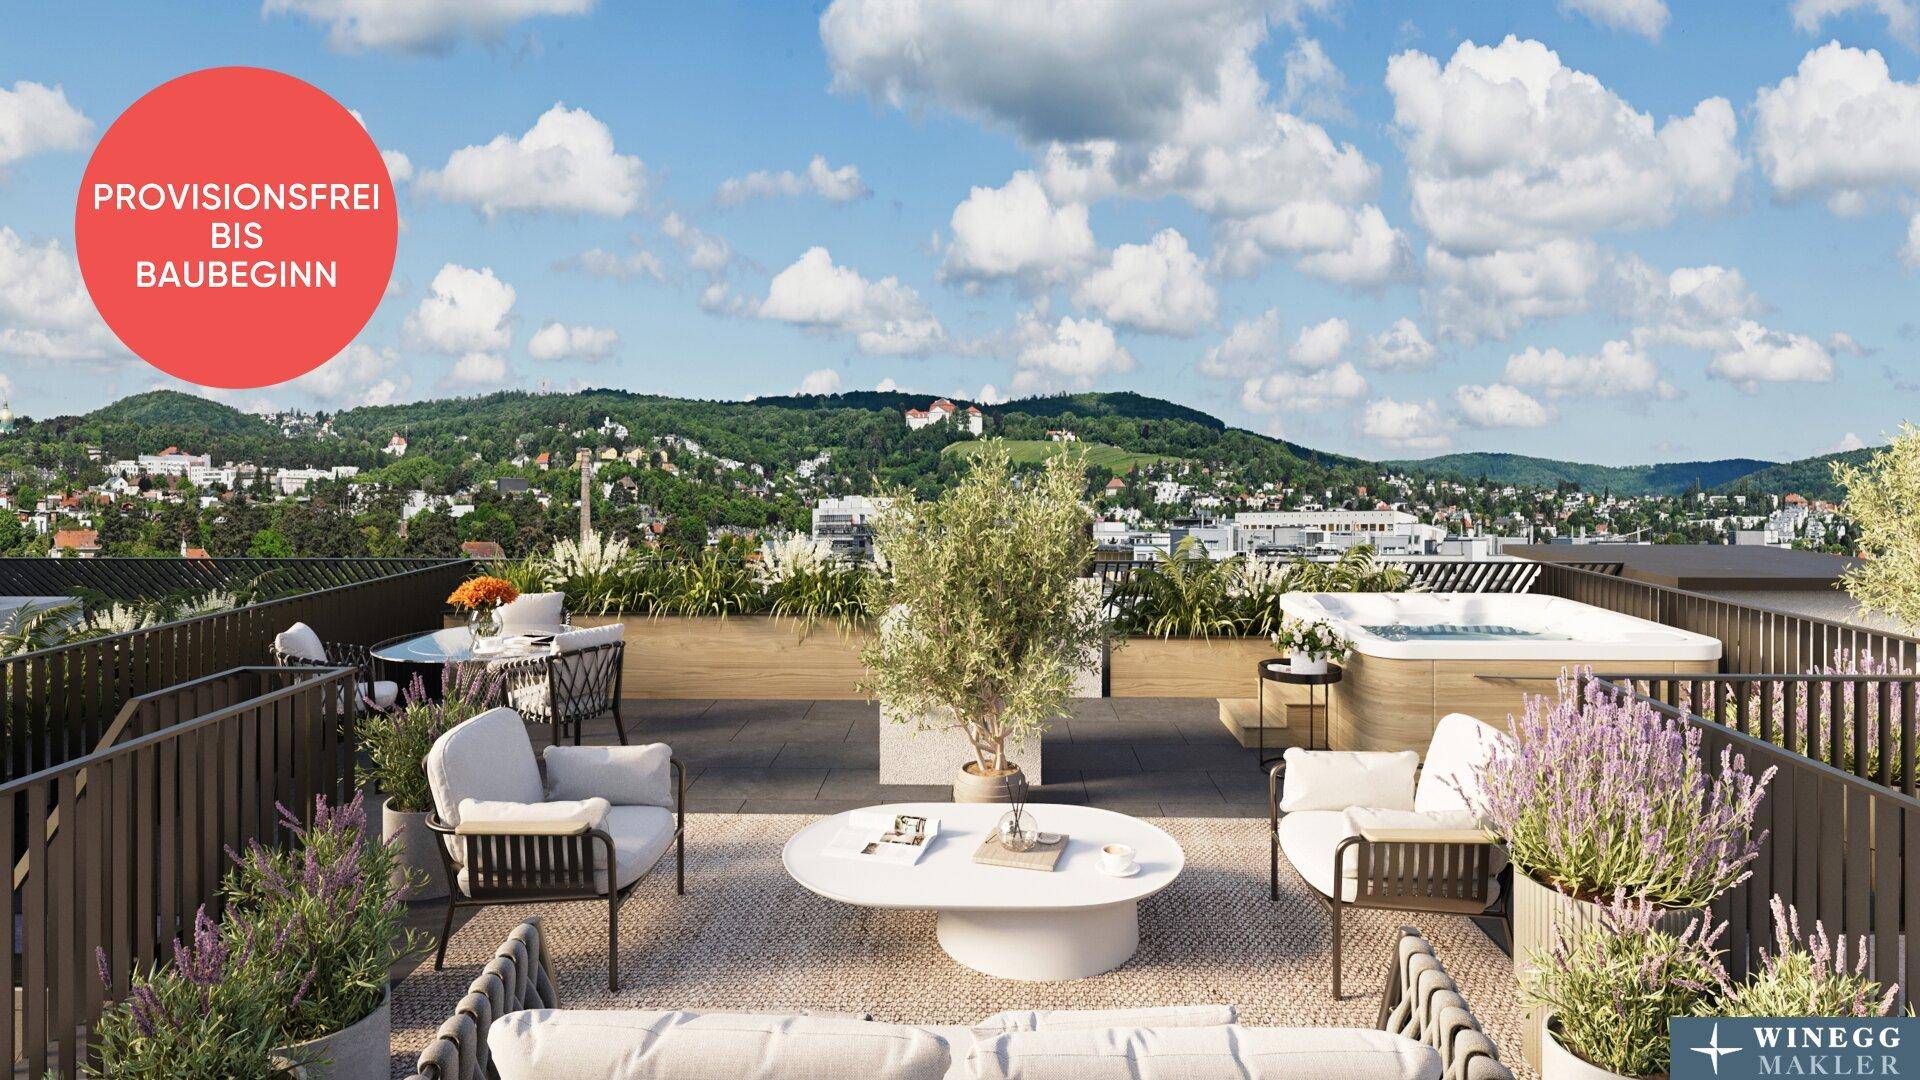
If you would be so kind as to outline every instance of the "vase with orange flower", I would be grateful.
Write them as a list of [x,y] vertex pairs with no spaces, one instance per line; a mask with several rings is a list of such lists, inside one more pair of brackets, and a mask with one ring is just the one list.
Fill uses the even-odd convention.
[[469,612],[469,630],[476,644],[488,641],[500,632],[498,608],[518,598],[519,594],[515,586],[500,577],[482,575],[467,579],[446,600],[450,605]]

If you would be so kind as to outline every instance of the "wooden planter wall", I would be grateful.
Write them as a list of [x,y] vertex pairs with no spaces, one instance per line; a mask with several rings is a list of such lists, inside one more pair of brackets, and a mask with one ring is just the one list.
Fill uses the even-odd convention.
[[869,636],[864,629],[842,629],[831,621],[816,622],[809,627],[800,620],[770,616],[698,617],[575,617],[576,625],[593,626],[622,621],[627,626],[622,695],[633,698],[696,699],[862,699],[858,686],[867,674],[858,657]]

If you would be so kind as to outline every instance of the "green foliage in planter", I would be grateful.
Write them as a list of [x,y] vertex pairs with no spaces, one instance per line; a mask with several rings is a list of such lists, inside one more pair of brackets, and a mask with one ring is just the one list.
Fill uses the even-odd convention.
[[1718,934],[1701,918],[1677,936],[1659,928],[1664,912],[1655,906],[1631,902],[1622,893],[1597,922],[1568,928],[1555,948],[1531,956],[1537,967],[1522,983],[1522,996],[1528,1005],[1545,1007],[1556,1024],[1560,1045],[1596,1066],[1631,1078],[1665,1073],[1669,1065],[1668,1019],[1707,1014],[1725,976],[1713,946]]
[[1124,634],[1192,638],[1268,636],[1281,626],[1280,597],[1289,592],[1399,592],[1409,590],[1412,579],[1403,568],[1378,562],[1368,544],[1350,548],[1333,562],[1315,562],[1300,558],[1284,565],[1239,555],[1215,561],[1195,537],[1181,539],[1171,553],[1158,553],[1153,563],[1135,570],[1113,593],[1117,629]]
[[420,675],[416,675],[404,694],[400,707],[385,712],[369,711],[356,726],[356,734],[372,765],[371,776],[396,811],[415,813],[434,809],[424,763],[425,756],[442,733],[498,703],[499,680],[480,665],[448,665],[443,669],[443,696],[439,702],[431,699]]
[[1093,555],[1089,510],[1081,500],[1086,468],[1078,454],[1053,457],[1037,472],[1014,477],[1005,449],[991,442],[970,458],[968,474],[937,499],[923,502],[898,492],[876,523],[876,538],[889,572],[870,578],[869,608],[881,614],[879,631],[861,656],[872,674],[866,690],[903,717],[950,717],[969,737],[982,770],[1004,770],[1006,744],[1037,735],[1067,708],[1077,676],[1091,668],[1107,629],[1099,605],[1080,577]]
[[1920,516],[1914,509],[1920,502],[1920,427],[1905,423],[1889,445],[1859,466],[1836,460],[1831,467],[1835,481],[1845,489],[1844,512],[1855,525],[1855,542],[1863,558],[1843,574],[1843,585],[1863,609],[1888,616],[1909,629],[1920,626]]
[[805,620],[831,619],[844,628],[866,616],[867,578],[876,572],[863,564],[836,557],[827,546],[804,537],[796,537],[762,546],[758,575],[770,613]]

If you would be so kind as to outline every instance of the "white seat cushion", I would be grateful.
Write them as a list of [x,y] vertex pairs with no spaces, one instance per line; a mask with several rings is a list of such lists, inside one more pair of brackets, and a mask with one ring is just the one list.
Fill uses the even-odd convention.
[[399,686],[395,681],[379,680],[371,683],[358,683],[359,694],[371,701],[374,707],[380,709],[391,708],[399,698]]
[[1070,1030],[1112,1027],[1150,1027],[1155,1028],[1220,1026],[1235,1024],[1238,1010],[1232,1005],[1189,1005],[1120,1009],[1016,1010],[997,1013],[979,1020],[970,1030],[977,1034],[1043,1030]]
[[594,798],[585,800],[562,800],[528,803],[463,799],[458,807],[462,819],[456,829],[457,834],[535,835],[566,835],[600,827],[611,808],[606,799]]
[[1512,735],[1463,713],[1452,713],[1441,719],[1434,729],[1411,808],[1421,811],[1467,810],[1480,793],[1480,772],[1497,750],[1512,747]]
[[675,805],[671,771],[672,748],[662,742],[637,746],[552,746],[543,751],[549,797],[555,799],[581,799],[600,796],[617,805],[667,807]]
[[[676,824],[673,811],[653,806],[625,806],[615,805],[610,810],[600,826],[614,839],[617,868],[617,887],[624,888],[648,872],[667,851],[672,842]],[[597,876],[597,887],[604,891],[606,887],[604,873]]]
[[940,1038],[921,1028],[823,1016],[781,1016],[727,1013],[704,1014],[631,1010],[533,1010],[511,1013],[493,1022],[487,1038],[494,1066],[502,1080],[791,1080],[798,1078],[858,1077],[873,1080],[940,1080],[947,1070],[950,1051]]
[[496,617],[503,634],[539,631],[550,632],[565,622],[565,594],[561,592],[526,593],[497,609]]
[[[1353,808],[1344,811],[1302,811],[1284,815],[1279,822],[1279,843],[1283,854],[1309,886],[1330,899],[1333,895],[1334,854],[1339,844],[1349,836],[1358,836],[1361,823],[1378,828],[1472,828],[1476,823],[1472,813],[1457,811],[1422,814],[1414,811]],[[1350,848],[1343,865],[1342,900],[1352,901],[1357,893],[1358,854]],[[1491,871],[1496,877],[1505,864],[1504,852],[1497,849]],[[1489,891],[1489,906],[1499,898],[1499,886],[1496,879]]]
[[1284,751],[1285,768],[1280,808],[1283,812],[1337,810],[1356,805],[1413,810],[1415,779],[1420,757],[1412,751],[1390,752],[1361,752],[1309,750],[1296,747]]
[[617,642],[624,640],[625,630],[623,623],[614,623],[596,627],[592,627],[564,632],[554,635],[552,651],[558,655]]
[[1128,1028],[1015,1032],[977,1040],[969,1052],[969,1069],[963,1074],[977,1080],[1245,1080],[1250,1077],[1271,1080],[1437,1080],[1443,1075],[1437,1050],[1412,1040],[1375,1030],[1320,1028],[1248,1028],[1219,1026],[1192,1028]]
[[324,644],[314,630],[303,622],[295,622],[286,630],[275,636],[275,646],[283,655],[317,663],[325,663],[327,659]]

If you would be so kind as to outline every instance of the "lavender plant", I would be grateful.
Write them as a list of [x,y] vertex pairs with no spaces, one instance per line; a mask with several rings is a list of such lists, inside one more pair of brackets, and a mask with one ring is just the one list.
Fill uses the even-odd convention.
[[1897,984],[1886,988],[1866,975],[1868,959],[1865,936],[1858,940],[1856,961],[1849,969],[1847,941],[1843,936],[1831,940],[1817,920],[1810,936],[1802,937],[1797,911],[1776,896],[1771,900],[1776,944],[1775,950],[1763,954],[1760,969],[1741,985],[1728,988],[1716,1014],[1733,1017],[1867,1017],[1892,1015],[1898,990]]
[[1530,1006],[1545,1006],[1556,1024],[1556,1037],[1563,1047],[1596,1066],[1624,1076],[1643,1077],[1666,1073],[1669,1063],[1668,1019],[1708,1013],[1726,977],[1714,946],[1726,926],[1710,929],[1705,919],[1695,919],[1677,936],[1660,928],[1663,913],[1659,907],[1630,899],[1623,889],[1596,922],[1569,929],[1554,948],[1532,954],[1535,969],[1522,981],[1522,996]]
[[443,670],[443,695],[440,701],[430,699],[423,680],[417,673],[404,692],[398,709],[366,715],[356,728],[360,744],[371,762],[371,775],[397,812],[422,812],[434,808],[425,770],[425,757],[440,735],[498,702],[501,680],[483,665],[447,665]]
[[[1903,698],[1895,684],[1870,679],[1848,682],[1821,682],[1818,676],[1862,676],[1894,678],[1911,676],[1914,671],[1866,652],[1836,649],[1831,662],[1810,672],[1814,680],[1774,683],[1763,691],[1727,691],[1711,685],[1706,700],[1694,702],[1692,686],[1682,683],[1677,689],[1679,706],[1850,773],[1894,785],[1902,783],[1905,770],[1902,738]],[[1881,739],[1882,692],[1891,689],[1886,698],[1886,740]]]
[[1755,778],[1746,771],[1743,757],[1726,750],[1713,770],[1702,758],[1699,730],[1642,702],[1563,674],[1556,697],[1529,695],[1523,715],[1512,721],[1515,745],[1497,748],[1483,772],[1475,809],[1506,842],[1513,865],[1545,884],[1581,899],[1598,900],[1620,893],[1665,907],[1698,907],[1745,879],[1765,833],[1753,835],[1752,820],[1774,768]]
[[282,824],[301,839],[293,851],[281,851],[253,842],[244,854],[228,851],[237,868],[228,878],[228,935],[233,947],[261,960],[255,966],[269,1008],[267,1021],[285,1046],[342,1030],[373,1012],[386,989],[389,969],[401,956],[420,947],[419,935],[403,928],[404,912],[399,893],[391,883],[397,859],[393,846],[369,841],[362,793],[338,808],[318,797],[312,824],[306,827],[282,805]]
[[[269,1017],[271,1009],[259,977],[261,966],[244,942],[237,950],[202,906],[196,913],[192,940],[173,942],[172,962],[135,975],[128,998],[105,1009],[95,1028],[98,1061],[85,1065],[85,1075],[98,1078],[150,1077],[215,1078],[281,1075],[269,1065],[269,1054],[279,1040]],[[111,988],[112,980],[104,950],[96,952],[102,984]]]

